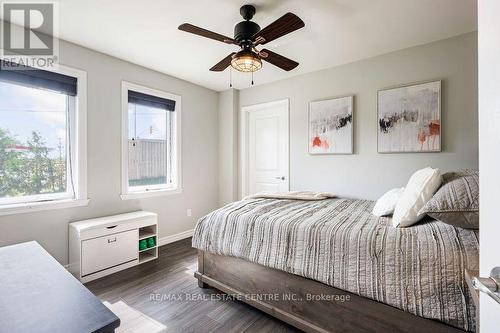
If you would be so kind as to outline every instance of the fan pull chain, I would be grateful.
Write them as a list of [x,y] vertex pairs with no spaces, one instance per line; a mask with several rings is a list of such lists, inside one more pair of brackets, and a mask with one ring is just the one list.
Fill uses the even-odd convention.
[[251,85],[254,85],[253,74],[255,73],[253,71],[251,72],[252,78]]
[[232,71],[230,67],[230,83],[229,87],[232,88],[233,87],[232,82]]

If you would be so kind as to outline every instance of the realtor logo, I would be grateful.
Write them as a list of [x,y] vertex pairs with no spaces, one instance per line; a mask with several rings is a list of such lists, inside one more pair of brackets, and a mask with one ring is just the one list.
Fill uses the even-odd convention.
[[[5,61],[20,63],[24,65],[36,67],[52,67],[57,60],[58,46],[58,41],[54,36],[57,32],[57,21],[56,10],[57,3],[51,2],[9,2],[1,2],[2,18],[3,16],[2,24],[1,43],[2,55]],[[4,63],[2,67],[6,67]]]

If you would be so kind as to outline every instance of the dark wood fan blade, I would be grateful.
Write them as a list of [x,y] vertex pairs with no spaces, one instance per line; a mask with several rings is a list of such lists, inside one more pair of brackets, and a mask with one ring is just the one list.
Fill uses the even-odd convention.
[[286,71],[289,71],[295,68],[299,65],[299,63],[273,52],[266,49],[264,49],[259,53],[262,59]]
[[220,72],[218,71],[223,71],[231,64],[232,56],[236,53],[234,52],[233,52],[223,59],[218,63],[211,68],[210,67],[210,71],[215,71]]
[[232,38],[213,32],[206,29],[195,26],[191,24],[186,23],[179,25],[178,29],[187,32],[195,34],[204,37],[212,39],[223,42],[229,44],[234,44],[238,45],[237,41]]
[[305,24],[299,17],[292,13],[287,13],[263,29],[252,37],[252,40],[256,43],[254,45],[265,44],[280,37],[299,29],[305,26]]

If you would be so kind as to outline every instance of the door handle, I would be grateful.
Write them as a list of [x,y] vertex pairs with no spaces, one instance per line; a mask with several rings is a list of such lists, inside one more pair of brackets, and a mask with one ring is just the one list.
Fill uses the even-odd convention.
[[480,277],[473,277],[472,282],[473,287],[477,290],[486,294],[496,301],[496,302],[500,304],[500,267],[494,267],[490,273],[490,277],[486,278]]
[[285,177],[284,176],[278,177],[280,176],[276,177],[275,178],[275,179],[280,180],[285,180]]

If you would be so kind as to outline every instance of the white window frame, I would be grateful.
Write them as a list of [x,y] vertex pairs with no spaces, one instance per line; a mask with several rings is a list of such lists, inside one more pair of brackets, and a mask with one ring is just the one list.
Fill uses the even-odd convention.
[[[122,200],[138,199],[157,196],[177,194],[182,193],[181,152],[181,96],[125,81],[122,81],[122,175],[122,192],[121,196]],[[173,182],[170,186],[163,184],[134,187],[134,191],[130,191],[128,176],[128,151],[129,147],[128,136],[129,131],[128,116],[128,91],[130,90],[175,101],[175,111],[169,113],[173,119],[172,124],[174,124],[171,135],[171,143],[173,158],[173,162],[170,166],[172,170],[172,178]]]
[[[74,119],[70,119],[69,126],[74,126],[70,131],[72,137],[68,139],[73,144],[71,148],[71,152],[73,184],[75,196],[69,199],[66,193],[61,193],[34,195],[19,197],[25,200],[3,204],[0,198],[0,215],[6,215],[46,210],[83,206],[88,205],[89,201],[87,197],[87,74],[85,71],[61,65],[52,68],[42,67],[40,69],[77,78],[77,94],[75,97],[75,111],[68,113],[70,117],[74,114]],[[68,171],[67,176],[71,175]]]

